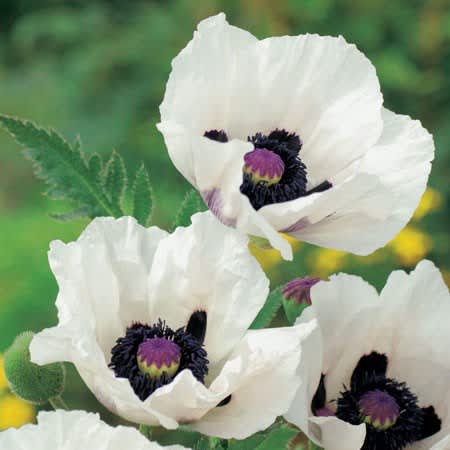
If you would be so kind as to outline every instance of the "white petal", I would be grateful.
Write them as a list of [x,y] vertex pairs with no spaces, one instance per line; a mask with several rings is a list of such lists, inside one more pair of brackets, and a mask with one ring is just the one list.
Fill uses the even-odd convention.
[[172,62],[172,68],[163,102],[160,107],[162,121],[169,121],[177,123],[201,136],[205,131],[217,128],[222,128],[227,124],[223,124],[233,106],[233,81],[241,77],[241,61],[236,54],[239,49],[245,48],[250,44],[257,41],[250,33],[228,24],[225,19],[225,15],[222,13],[200,22],[192,40]]
[[310,427],[309,435],[314,436],[313,440],[326,450],[359,450],[364,442],[366,434],[366,424],[356,425],[352,425],[335,417],[310,417],[309,427]]
[[[190,43],[174,60],[164,100],[160,108],[162,122],[174,122],[199,135],[210,129],[224,129],[229,137],[243,140],[259,131],[267,132],[279,127],[298,132],[304,143],[302,153],[310,174],[316,183],[323,181],[355,160],[377,141],[382,129],[381,112],[382,98],[374,67],[366,57],[341,37],[337,38],[314,35],[288,36],[257,40],[250,34],[228,24],[221,13],[202,22]],[[190,162],[186,154],[180,161]]]
[[295,238],[318,245],[365,255],[384,245],[401,230],[410,218],[416,207],[426,186],[434,150],[432,136],[417,122],[383,109],[383,117],[385,126],[380,140],[364,157],[338,176],[330,179],[334,187],[324,192],[283,203],[265,206],[259,211],[275,229],[286,232]]
[[[445,438],[444,438],[440,441],[431,447],[430,450],[449,450],[450,448],[450,434],[447,434]],[[450,432],[450,430],[446,430],[449,432]]]
[[[322,281],[311,288],[311,295],[312,305],[305,310],[298,320],[299,324],[317,317],[317,319],[323,341],[323,363],[322,372],[326,373],[335,366],[337,362],[348,350],[349,335],[344,334],[350,329],[349,325],[359,318],[360,311],[374,308],[379,303],[378,294],[372,286],[359,277],[342,273],[330,276],[330,281]],[[358,343],[352,341],[353,345]]]
[[247,334],[210,387],[211,391],[220,393],[222,399],[232,394],[231,400],[227,405],[215,408],[199,421],[190,426],[203,433],[224,438],[232,438],[243,439],[257,432],[265,429],[273,423],[277,416],[284,414],[287,410],[299,385],[300,379],[295,373],[301,356],[301,341],[306,338],[316,327],[316,322],[296,327],[251,331]]
[[148,229],[141,226],[132,217],[124,217],[117,220],[109,218],[98,218],[92,221],[76,242],[65,244],[59,241],[52,242],[49,257],[50,265],[59,285],[59,293],[57,303],[59,319],[62,324],[66,324],[75,313],[80,321],[85,321],[83,326],[95,332],[98,342],[105,353],[109,352],[115,340],[136,317],[142,318],[148,315],[146,278],[150,269],[154,253],[161,239],[168,233],[154,226]]
[[442,438],[450,428],[450,389],[448,383],[450,375],[450,331],[448,325],[448,317],[450,317],[450,295],[447,287],[437,268],[429,261],[423,261],[408,275],[402,271],[393,272],[381,294],[381,298],[383,306],[381,319],[386,326],[392,328],[392,346],[389,356],[388,375],[406,382],[413,392],[418,396],[420,405],[425,407],[432,405],[442,422],[442,431],[426,440],[429,446]]
[[160,316],[173,329],[186,325],[194,311],[205,311],[207,315],[207,325],[205,345],[210,363],[213,364],[223,359],[240,340],[264,304],[269,291],[269,282],[260,266],[247,249],[247,237],[221,224],[210,212],[197,214],[192,217],[192,225],[187,228],[179,228],[169,237],[162,241],[155,255],[154,264],[149,281],[150,302],[152,306],[152,317],[155,322]]
[[59,410],[54,412],[40,412],[38,416],[38,425],[26,425],[19,429],[10,429],[0,433],[0,448],[10,450],[28,450],[32,448],[36,450],[78,450],[82,448],[86,450],[121,450],[128,448],[135,450],[157,450],[165,448],[169,450],[181,450],[185,448],[180,446],[163,447],[155,442],[150,442],[134,428],[119,426],[114,428],[101,421],[98,414],[87,413],[83,411],[74,411],[68,412]]
[[[323,351],[322,344],[322,338],[320,328],[316,327],[302,342],[302,350],[300,362],[297,368],[297,372],[301,381],[300,386],[292,402],[288,411],[284,416],[288,421],[294,424],[307,434],[309,430],[309,418],[312,414],[311,407],[311,403],[320,381],[322,372]],[[310,434],[309,437],[314,438],[315,436]]]

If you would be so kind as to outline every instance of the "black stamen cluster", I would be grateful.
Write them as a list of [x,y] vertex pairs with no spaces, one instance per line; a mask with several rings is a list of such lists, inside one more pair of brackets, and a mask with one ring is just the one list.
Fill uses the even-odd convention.
[[[302,146],[301,140],[297,134],[289,132],[283,129],[277,129],[266,135],[257,132],[254,136],[247,138],[256,148],[263,148],[271,151],[277,154],[282,160],[284,164],[284,172],[279,182],[270,185],[262,181],[255,184],[250,174],[243,173],[243,182],[240,187],[240,191],[249,198],[251,204],[257,210],[266,205],[283,202],[296,199],[300,197],[327,190],[333,186],[327,180],[311,190],[307,191],[307,170],[305,165],[298,156]],[[204,136],[220,142],[228,142],[228,137],[224,130],[212,130],[204,132]]]
[[390,428],[383,430],[378,429],[370,424],[366,424],[366,438],[362,450],[400,450],[417,441],[426,438],[439,431],[441,423],[432,406],[427,408],[419,408],[417,397],[413,394],[405,383],[401,383],[393,379],[386,377],[387,356],[373,351],[370,355],[363,356],[358,363],[351,377],[350,389],[345,388],[337,402],[336,416],[349,423],[356,425],[363,423],[364,419],[360,411],[359,402],[362,396],[369,391],[379,390],[384,391],[394,398],[400,409],[400,414],[397,420]]
[[240,191],[249,198],[251,204],[257,210],[266,205],[296,199],[306,194],[307,176],[306,166],[300,159],[298,155],[302,145],[299,137],[294,133],[288,133],[287,131],[278,129],[267,135],[258,133],[247,139],[253,144],[255,148],[264,148],[277,154],[282,160],[285,167],[284,172],[279,182],[271,185],[264,182],[254,183],[250,174],[243,174],[243,182],[240,187]]
[[[204,379],[208,372],[208,365],[207,354],[201,341],[183,328],[174,331],[160,320],[155,324],[151,326],[135,323],[126,329],[126,335],[116,340],[116,345],[111,349],[112,356],[109,366],[118,378],[127,378],[136,394],[142,400],[146,400],[157,388],[170,383],[183,369],[189,369],[197,380],[204,384]],[[174,376],[169,376],[165,371],[157,380],[140,371],[137,361],[137,354],[139,346],[143,341],[156,337],[171,340],[179,346],[181,353],[179,369]]]

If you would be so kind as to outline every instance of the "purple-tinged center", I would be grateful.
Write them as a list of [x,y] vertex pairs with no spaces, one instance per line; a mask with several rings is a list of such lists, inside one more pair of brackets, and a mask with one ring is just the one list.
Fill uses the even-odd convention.
[[164,372],[170,376],[174,376],[180,366],[181,352],[180,347],[174,342],[165,338],[155,337],[146,340],[139,345],[137,355],[138,368],[144,373],[155,379],[160,378]]
[[300,304],[304,301],[307,305],[311,305],[311,300],[310,291],[313,286],[320,281],[319,277],[307,276],[303,278],[297,278],[287,283],[284,287],[282,292],[285,300],[293,299],[296,304]]
[[281,157],[274,152],[264,148],[256,148],[256,149],[244,155],[244,163],[243,172],[251,176],[251,180],[253,184],[264,183],[271,185],[278,183],[282,177],[285,169],[285,165]]
[[362,395],[359,401],[359,408],[365,422],[371,425],[378,430],[386,430],[395,424],[400,415],[400,408],[395,399],[386,392],[378,389],[366,392]]

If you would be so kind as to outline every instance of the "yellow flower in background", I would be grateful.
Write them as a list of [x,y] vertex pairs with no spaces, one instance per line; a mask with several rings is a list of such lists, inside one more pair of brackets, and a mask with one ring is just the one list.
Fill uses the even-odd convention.
[[17,428],[27,423],[34,421],[35,415],[34,407],[30,404],[25,402],[12,394],[7,394],[0,398],[0,430],[4,430],[11,427]]
[[421,200],[413,216],[413,220],[419,220],[432,211],[436,210],[441,206],[442,202],[442,195],[437,191],[432,188],[428,187],[423,195]]
[[4,364],[3,357],[0,353],[0,431],[12,427],[19,427],[34,420],[35,414],[34,407],[30,404],[20,399],[13,394],[5,391],[8,389],[8,384],[4,370]]
[[372,265],[379,264],[385,261],[387,254],[387,253],[384,248],[382,248],[366,256],[354,255],[352,255],[352,258],[358,263],[368,265]]
[[[284,261],[279,251],[273,248],[269,247],[267,248],[256,244],[255,241],[250,240],[249,245],[249,250],[258,261],[264,271],[268,270],[272,268],[278,264]],[[288,240],[291,245],[293,249],[294,253],[299,250],[302,245],[300,242],[289,236],[283,234],[283,237]]]
[[5,373],[4,372],[4,366],[3,357],[0,353],[0,391],[1,391],[8,388],[8,384]]
[[332,249],[328,249],[324,248],[318,250],[311,256],[309,261],[312,269],[312,273],[316,274],[323,278],[339,270],[344,265],[348,255],[346,252],[344,252]]
[[430,237],[415,227],[406,226],[388,245],[393,251],[398,260],[404,265],[408,266],[412,266],[425,257],[432,247],[432,241]]

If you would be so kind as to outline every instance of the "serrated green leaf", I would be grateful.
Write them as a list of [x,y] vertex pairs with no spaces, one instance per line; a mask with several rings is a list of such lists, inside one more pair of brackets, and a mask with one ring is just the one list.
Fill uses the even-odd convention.
[[196,213],[207,209],[201,197],[196,190],[192,189],[187,193],[180,206],[177,212],[175,220],[172,229],[174,229],[179,226],[186,226],[190,225],[191,221],[191,216]]
[[121,211],[110,202],[92,175],[79,144],[73,147],[53,130],[47,131],[30,122],[6,116],[0,114],[0,122],[5,128],[20,144],[26,148],[25,154],[32,162],[36,176],[46,182],[49,186],[47,194],[59,199],[65,198],[71,200],[80,208],[85,208],[86,215],[92,218],[100,215],[117,217],[121,215]]
[[152,214],[153,200],[152,191],[149,178],[147,171],[143,165],[141,165],[136,174],[136,175],[133,187],[134,198],[133,205],[133,215],[141,225],[146,226],[150,222],[151,214]]
[[89,216],[89,209],[84,207],[77,209],[71,211],[67,213],[50,213],[49,215],[56,220],[64,222],[78,219]]
[[274,318],[281,306],[283,296],[282,295],[282,287],[278,287],[271,291],[263,307],[260,311],[250,327],[252,329],[259,329],[263,328],[268,327]]
[[98,184],[100,184],[102,180],[103,167],[103,163],[102,159],[100,155],[96,153],[95,153],[90,156],[89,161],[89,169],[93,178],[96,180]]
[[296,429],[287,426],[283,426],[271,432],[259,445],[253,448],[256,450],[279,450],[288,449],[288,445],[291,439],[299,433]]
[[123,194],[127,184],[127,175],[123,158],[114,150],[104,169],[104,190],[109,199],[116,208],[122,212],[121,201],[122,203]]

